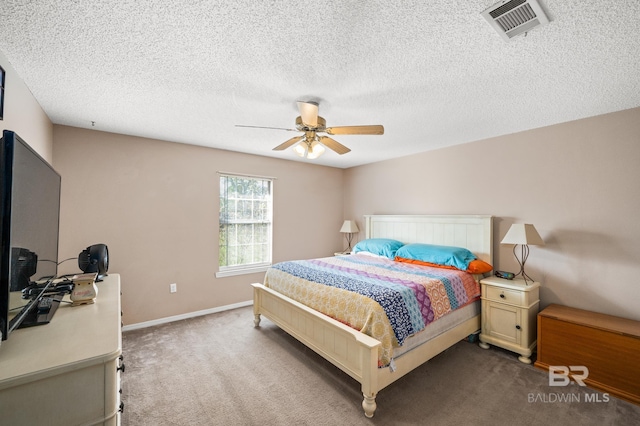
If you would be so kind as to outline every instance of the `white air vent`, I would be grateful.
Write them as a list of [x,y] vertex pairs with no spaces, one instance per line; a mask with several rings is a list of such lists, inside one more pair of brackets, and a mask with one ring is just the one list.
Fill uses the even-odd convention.
[[482,12],[483,16],[500,35],[507,41],[519,34],[530,31],[531,29],[549,22],[548,18],[542,9],[537,0],[504,0],[495,4]]

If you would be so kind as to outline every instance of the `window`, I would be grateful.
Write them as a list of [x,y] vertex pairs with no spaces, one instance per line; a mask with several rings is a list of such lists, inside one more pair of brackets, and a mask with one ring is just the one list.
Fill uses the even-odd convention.
[[273,178],[221,174],[220,179],[219,243],[219,272],[215,275],[219,277],[264,271],[271,264],[272,232],[272,196]]

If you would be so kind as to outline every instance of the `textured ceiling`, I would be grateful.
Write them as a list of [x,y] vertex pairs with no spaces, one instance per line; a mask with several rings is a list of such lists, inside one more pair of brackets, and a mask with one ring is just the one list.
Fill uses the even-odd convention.
[[313,162],[343,168],[640,106],[640,0],[540,0],[552,22],[506,43],[479,14],[496,0],[393,0],[373,1],[351,0],[194,0],[0,1],[0,48],[54,123],[100,130],[295,160],[292,150],[275,152],[270,149],[296,134],[278,130],[238,128],[235,124],[294,128],[297,100],[317,100],[328,126],[384,124],[384,136],[335,136],[353,151],[341,156],[329,151]]

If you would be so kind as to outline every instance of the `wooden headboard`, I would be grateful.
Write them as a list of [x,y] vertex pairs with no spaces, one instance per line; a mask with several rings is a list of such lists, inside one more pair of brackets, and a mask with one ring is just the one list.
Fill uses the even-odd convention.
[[388,238],[395,239],[407,244],[412,243],[422,243],[463,247],[468,249],[480,259],[493,265],[492,216],[488,215],[365,215],[365,238]]

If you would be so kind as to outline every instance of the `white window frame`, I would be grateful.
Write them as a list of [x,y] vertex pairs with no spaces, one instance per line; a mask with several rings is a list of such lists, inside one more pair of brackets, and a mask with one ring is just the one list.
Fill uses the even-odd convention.
[[[219,191],[222,183],[222,179],[234,178],[245,179],[250,179],[264,181],[268,181],[270,186],[270,196],[268,202],[270,206],[268,217],[264,219],[265,223],[269,223],[268,238],[269,261],[263,262],[251,263],[225,266],[220,264],[220,252],[218,259],[219,270],[216,274],[217,278],[239,275],[257,273],[266,271],[268,267],[272,265],[273,235],[273,202],[274,180],[276,178],[244,174],[240,174],[225,172],[219,172],[219,176],[218,187]],[[221,205],[218,220],[220,229],[222,226],[222,203]],[[222,232],[218,239],[218,246],[220,251]],[[235,222],[238,223],[252,223],[251,220]],[[222,199],[224,195],[219,193],[219,198]]]

